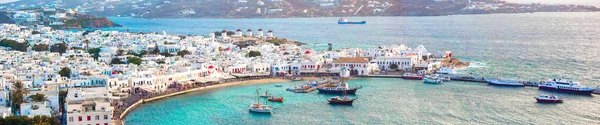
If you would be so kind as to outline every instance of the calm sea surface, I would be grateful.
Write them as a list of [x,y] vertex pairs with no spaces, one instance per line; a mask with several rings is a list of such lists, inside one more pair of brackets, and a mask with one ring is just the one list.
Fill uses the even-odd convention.
[[[306,47],[321,50],[326,48],[328,43],[333,43],[335,48],[357,47],[368,48],[391,44],[405,44],[412,47],[423,44],[430,52],[439,53],[450,49],[457,58],[472,62],[472,67],[457,71],[461,73],[471,73],[479,76],[508,78],[528,80],[538,80],[554,78],[572,78],[590,86],[600,85],[600,13],[527,13],[519,14],[465,15],[429,17],[354,17],[350,20],[367,20],[367,25],[336,25],[337,18],[241,19],[144,19],[115,17],[111,19],[125,27],[102,29],[124,31],[128,29],[133,32],[163,32],[187,35],[204,35],[214,31],[243,29],[254,29],[274,30],[276,36],[309,43]],[[449,82],[438,85],[430,85],[417,81],[409,81],[398,79],[366,78],[348,81],[352,84],[365,86],[355,94],[359,98],[352,107],[328,105],[326,99],[333,96],[315,93],[297,94],[287,92],[283,89],[299,83],[282,83],[284,88],[276,88],[271,85],[251,85],[226,88],[203,92],[192,93],[146,104],[133,111],[125,120],[126,124],[295,124],[448,124],[600,124],[600,99],[592,96],[581,96],[541,91],[536,88],[516,88],[496,87],[478,83]],[[270,116],[248,114],[247,105],[253,102],[254,91],[257,87],[287,97],[283,104],[274,104],[276,113]],[[542,93],[549,93],[563,96],[566,102],[562,104],[536,104],[533,96]]]

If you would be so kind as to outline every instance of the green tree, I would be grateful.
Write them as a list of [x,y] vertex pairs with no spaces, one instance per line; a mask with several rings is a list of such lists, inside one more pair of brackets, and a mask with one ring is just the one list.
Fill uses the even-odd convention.
[[11,106],[14,111],[19,112],[20,110],[20,104],[23,103],[24,97],[26,95],[30,93],[28,88],[25,87],[25,84],[20,81],[16,81],[11,88],[10,93],[10,99],[12,106]]
[[396,70],[400,67],[396,64],[391,64],[390,67],[390,69],[395,70]]
[[148,54],[148,51],[143,50],[141,51],[134,56],[136,56],[141,58],[142,57],[146,54]]
[[4,39],[0,41],[0,46],[4,47],[8,47],[12,49],[17,51],[26,52],[28,47],[29,47],[29,44],[25,42],[21,43],[13,40],[10,40]]
[[2,123],[0,123],[0,124],[7,125],[28,125],[30,124],[29,117],[27,116],[9,116],[5,118],[0,117],[1,121],[5,121]]
[[34,125],[60,125],[58,120],[56,118],[43,115],[38,115],[34,116],[35,117],[29,119],[29,124]]
[[128,63],[132,63],[138,65],[140,65],[141,64],[143,60],[141,58],[135,57],[129,57],[128,59]]
[[123,64],[125,63],[120,60],[121,59],[116,58],[113,58],[111,61],[111,65],[116,64]]
[[70,68],[66,67],[63,67],[59,72],[59,73],[62,77],[66,77],[70,78],[71,71]]
[[92,55],[92,57],[96,60],[98,60],[98,58],[100,55],[99,54],[101,50],[100,48],[89,48],[87,51],[88,53]]
[[258,51],[250,51],[248,54],[249,57],[254,57],[261,56],[261,53]]
[[174,56],[168,52],[164,52],[159,54],[162,55],[166,57],[169,57]]
[[186,55],[192,54],[187,50],[182,50],[178,52],[177,51],[177,55],[183,57]]
[[62,55],[64,53],[65,53],[68,48],[68,47],[65,42],[60,42],[62,43],[55,44],[52,46],[51,47],[51,52],[57,52]]
[[35,93],[37,94],[31,95],[28,97],[30,98],[35,102],[42,102],[47,100],[47,97],[43,94],[39,93]]
[[328,51],[333,51],[333,47],[331,46],[334,44],[329,43],[328,46]]
[[49,47],[47,44],[36,44],[33,46],[33,50],[36,51],[47,51]]

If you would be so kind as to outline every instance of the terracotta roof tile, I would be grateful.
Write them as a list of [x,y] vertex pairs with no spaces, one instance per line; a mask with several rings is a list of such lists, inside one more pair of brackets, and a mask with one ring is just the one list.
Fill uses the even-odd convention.
[[369,63],[369,61],[364,58],[340,58],[336,60],[335,59],[334,63]]

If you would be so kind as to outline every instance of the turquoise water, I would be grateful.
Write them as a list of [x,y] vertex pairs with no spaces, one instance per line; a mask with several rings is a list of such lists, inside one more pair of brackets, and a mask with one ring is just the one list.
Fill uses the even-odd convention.
[[[195,92],[146,104],[136,109],[125,119],[125,123],[133,125],[142,124],[176,124],[180,125],[189,124],[485,124],[600,124],[600,108],[598,108],[599,100],[593,97],[554,93],[566,99],[566,103],[558,104],[537,104],[533,96],[542,93],[550,93],[532,88],[497,87],[479,83],[452,82],[440,84],[425,84],[420,81],[411,81],[388,78],[364,78],[348,81],[352,85],[363,85],[363,89],[359,90],[356,95],[359,99],[355,101],[353,106],[329,105],[326,99],[335,95],[312,93],[294,93],[283,90],[298,83],[281,83],[285,87],[277,88],[274,84],[250,85],[218,89],[204,92]],[[248,112],[247,106],[255,101],[255,92],[257,88],[268,91],[278,96],[285,96],[284,103],[269,103],[276,108],[273,115],[253,114]]]
[[[553,78],[573,78],[587,85],[593,86],[600,85],[600,28],[600,13],[542,13],[469,15],[426,17],[355,17],[351,20],[367,20],[367,25],[336,25],[337,18],[239,19],[156,19],[110,18],[125,27],[103,29],[124,31],[128,29],[133,32],[163,32],[181,34],[203,34],[224,29],[257,29],[274,30],[276,36],[309,43],[308,48],[323,49],[330,43],[335,43],[334,48],[354,47],[367,48],[396,43],[403,43],[410,46],[424,45],[431,52],[452,51],[454,56],[473,63],[472,67],[459,70],[460,73],[472,73],[478,76],[511,78],[529,80],[545,80]],[[286,95],[286,103],[274,105],[280,108],[271,117],[251,115],[246,112],[248,103],[252,103],[252,97],[255,88],[267,88],[273,85],[254,85],[228,88],[205,92],[193,93],[147,104],[133,111],[124,121],[128,124],[166,124],[177,123],[182,124],[211,123],[222,124],[245,123],[260,124],[299,123],[308,124],[324,123],[333,124],[395,124],[402,123],[425,124],[446,123],[457,124],[480,123],[503,124],[591,124],[600,122],[600,104],[598,98],[592,97],[558,94],[566,97],[565,104],[549,105],[533,103],[533,96],[543,92],[533,88],[504,88],[488,86],[484,84],[453,82],[440,85],[425,85],[419,82],[394,79],[362,79],[350,81],[365,85],[364,89],[358,92],[359,99],[353,107],[334,107],[326,104],[327,96],[314,93],[304,94],[280,93]],[[156,122],[144,123],[151,120]],[[343,113],[330,113],[335,111]]]

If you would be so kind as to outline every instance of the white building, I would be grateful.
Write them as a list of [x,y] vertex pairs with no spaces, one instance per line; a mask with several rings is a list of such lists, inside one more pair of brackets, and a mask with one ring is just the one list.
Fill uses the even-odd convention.
[[106,125],[111,124],[113,107],[111,106],[110,97],[111,96],[108,92],[106,87],[97,87],[93,88],[73,88],[69,89],[66,99],[67,125]]

